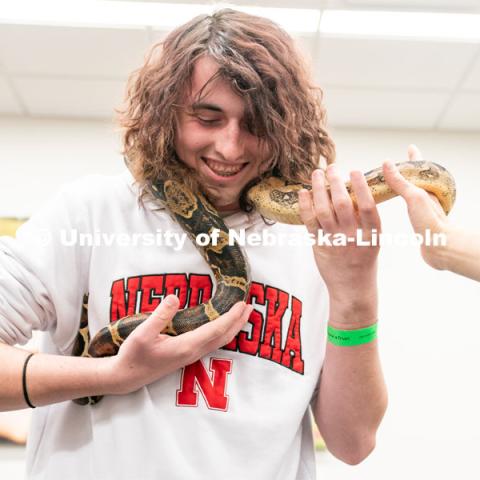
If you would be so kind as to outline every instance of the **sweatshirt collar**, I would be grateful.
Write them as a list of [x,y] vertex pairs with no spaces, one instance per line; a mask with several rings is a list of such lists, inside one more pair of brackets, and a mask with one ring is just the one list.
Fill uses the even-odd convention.
[[[246,229],[250,228],[257,224],[263,222],[263,218],[257,211],[248,212],[240,211],[231,214],[223,218],[224,221],[228,228],[237,229],[243,228]],[[127,185],[134,195],[138,198],[140,194],[140,187],[130,171],[127,168],[122,174],[122,178],[126,181]],[[154,198],[148,195],[141,200],[144,207],[150,210],[165,210],[165,208],[157,202]]]

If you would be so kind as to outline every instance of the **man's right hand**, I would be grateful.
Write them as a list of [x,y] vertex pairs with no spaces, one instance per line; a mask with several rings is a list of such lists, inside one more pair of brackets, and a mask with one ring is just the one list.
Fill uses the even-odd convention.
[[160,333],[170,324],[178,309],[179,301],[175,295],[168,295],[158,306],[147,319],[133,331],[121,346],[117,355],[106,360],[101,367],[101,374],[111,388],[111,394],[123,394],[132,392],[161,378],[184,366],[193,363],[207,354],[220,348],[230,342],[248,320],[253,307],[242,302],[238,302],[227,312],[216,319],[194,330],[178,336],[171,336]]

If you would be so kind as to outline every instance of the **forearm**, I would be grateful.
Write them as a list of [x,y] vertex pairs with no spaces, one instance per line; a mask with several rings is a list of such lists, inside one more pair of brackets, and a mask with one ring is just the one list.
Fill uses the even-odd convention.
[[[106,363],[110,360],[102,358],[95,359],[42,354],[35,354],[29,361],[27,369],[27,383],[28,393],[31,403],[36,406],[45,405],[87,396],[111,393],[112,387],[109,383],[109,377],[105,372]],[[9,346],[0,342],[0,363],[2,367],[0,374],[0,382],[2,386],[0,394],[0,411],[21,409],[27,407],[23,394],[22,381],[23,366],[28,353],[24,350]]]
[[[214,351],[229,343],[247,321],[254,307],[238,302],[228,311],[215,320],[182,335],[174,336],[159,334],[170,326],[179,306],[179,300],[175,295],[168,295],[159,305],[149,317],[134,330],[122,344],[116,355],[103,358],[90,358],[37,354],[30,359],[27,370],[28,395],[32,404],[38,406],[84,397],[111,394],[115,395],[128,394],[198,360],[209,353]],[[28,352],[0,343],[0,411],[25,408],[26,404],[23,393],[22,382],[22,372]]]
[[[314,407],[315,419],[329,449],[334,455],[347,463],[356,464],[365,458],[374,448],[376,432],[385,412],[387,404],[387,392],[380,364],[377,340],[365,344],[347,347],[334,345],[328,342],[320,383],[318,398]],[[342,307],[332,306],[329,323],[336,328],[347,330],[361,328],[374,324],[377,320],[376,299],[370,299],[369,307],[364,309],[358,304],[350,311]]]
[[453,227],[447,233],[447,245],[444,247],[436,247],[437,257],[436,267],[440,269],[446,269],[458,274],[468,277],[475,280],[480,281],[480,234],[466,231]]

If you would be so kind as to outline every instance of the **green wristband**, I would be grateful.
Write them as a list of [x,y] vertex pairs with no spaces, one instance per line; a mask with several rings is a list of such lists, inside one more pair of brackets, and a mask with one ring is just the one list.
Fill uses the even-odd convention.
[[353,346],[368,343],[377,338],[377,323],[376,323],[368,327],[352,330],[340,330],[328,325],[327,334],[328,332],[328,341],[333,344],[339,346]]

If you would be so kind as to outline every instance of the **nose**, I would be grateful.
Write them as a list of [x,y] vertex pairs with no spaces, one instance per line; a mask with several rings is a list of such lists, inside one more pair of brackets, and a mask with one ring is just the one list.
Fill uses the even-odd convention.
[[217,155],[229,163],[239,163],[244,160],[245,150],[245,139],[242,130],[239,125],[234,122],[230,122],[222,129],[218,130],[215,134],[216,135],[215,142],[215,148]]

